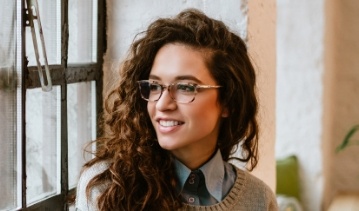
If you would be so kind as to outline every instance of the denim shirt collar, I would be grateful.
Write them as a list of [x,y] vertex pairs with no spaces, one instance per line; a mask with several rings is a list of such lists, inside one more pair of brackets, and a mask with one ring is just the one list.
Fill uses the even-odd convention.
[[[206,186],[209,192],[218,202],[222,201],[222,187],[225,173],[223,160],[221,155],[220,150],[217,150],[216,154],[206,163],[199,168],[202,172],[204,174]],[[185,183],[191,172],[192,171],[179,161],[175,158],[175,168],[179,183],[179,189],[180,191],[184,188]]]

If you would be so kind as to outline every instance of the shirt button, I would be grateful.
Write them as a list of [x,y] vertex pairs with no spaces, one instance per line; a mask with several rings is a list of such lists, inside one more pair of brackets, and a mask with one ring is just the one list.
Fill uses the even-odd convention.
[[194,203],[195,202],[195,198],[191,197],[189,197],[188,200],[189,203]]
[[194,184],[195,182],[196,175],[195,174],[191,174],[189,180],[189,184]]

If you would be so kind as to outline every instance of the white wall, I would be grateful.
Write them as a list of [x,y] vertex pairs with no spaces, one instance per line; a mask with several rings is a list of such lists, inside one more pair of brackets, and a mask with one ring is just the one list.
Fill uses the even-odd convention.
[[276,155],[278,158],[293,154],[297,155],[300,165],[301,188],[302,188],[301,194],[304,210],[320,210],[322,196],[323,176],[321,140],[322,140],[323,90],[324,55],[323,56],[324,20],[324,0],[319,0],[315,1],[309,0],[297,1],[277,0],[277,85],[276,116],[277,120],[276,131]]

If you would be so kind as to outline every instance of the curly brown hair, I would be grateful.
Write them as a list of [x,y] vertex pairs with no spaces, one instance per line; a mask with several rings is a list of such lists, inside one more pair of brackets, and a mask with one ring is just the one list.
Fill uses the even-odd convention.
[[156,134],[147,111],[147,102],[142,99],[136,81],[148,79],[151,68],[155,57],[160,48],[169,43],[180,43],[208,53],[204,57],[209,70],[213,77],[221,87],[219,95],[219,102],[228,110],[229,116],[222,121],[218,139],[218,147],[225,161],[229,160],[239,144],[242,152],[242,157],[237,159],[250,164],[249,170],[253,169],[257,163],[258,129],[256,117],[257,109],[257,100],[255,92],[255,72],[250,60],[245,43],[241,38],[230,31],[223,22],[208,17],[200,11],[193,9],[188,9],[171,18],[164,18],[154,21],[145,32],[139,34],[131,47],[130,52],[120,71],[120,80],[118,86],[110,92],[105,104],[105,108],[108,114],[105,123],[110,130],[109,134],[96,140],[97,146],[96,157],[84,166],[89,167],[98,162],[107,161],[110,167],[92,179],[86,188],[88,196],[93,187],[108,182],[108,186],[97,199],[99,210],[175,210],[182,206],[176,188],[177,183],[172,155],[167,151],[161,148],[156,140]]

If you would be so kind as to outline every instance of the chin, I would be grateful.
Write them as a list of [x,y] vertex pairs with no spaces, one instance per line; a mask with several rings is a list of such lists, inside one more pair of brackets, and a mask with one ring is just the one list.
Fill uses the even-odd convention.
[[162,149],[169,151],[176,149],[176,146],[165,144],[160,144],[162,143],[159,144]]
[[172,143],[174,142],[172,140],[169,144],[169,141],[161,141],[159,140],[158,142],[161,148],[168,151],[174,150],[178,148],[178,145]]

